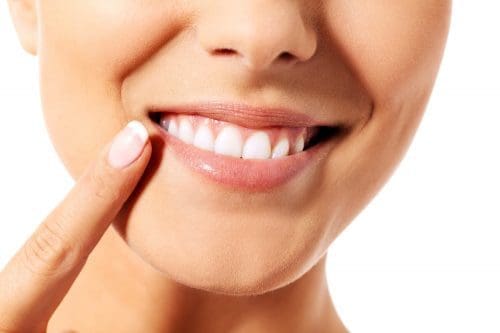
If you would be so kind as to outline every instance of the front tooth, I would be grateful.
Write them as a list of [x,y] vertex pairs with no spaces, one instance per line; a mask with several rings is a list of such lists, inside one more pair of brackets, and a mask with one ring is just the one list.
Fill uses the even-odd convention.
[[289,142],[287,138],[282,138],[275,146],[273,149],[272,154],[272,158],[277,158],[282,157],[287,155],[289,151]]
[[193,142],[194,135],[192,126],[188,119],[181,119],[179,126],[178,133],[178,137],[184,142],[190,144]]
[[200,125],[197,130],[195,136],[194,135],[193,145],[199,148],[209,151],[213,151],[214,147],[214,138],[211,130],[205,125]]
[[243,147],[242,158],[247,159],[268,159],[271,154],[271,147],[269,137],[265,132],[260,131],[255,133],[248,137]]
[[214,152],[225,155],[236,157],[241,157],[242,149],[242,139],[239,131],[235,127],[229,126],[225,126],[219,133],[215,141],[214,146]]
[[297,139],[297,140],[294,147],[294,153],[296,153],[301,152],[304,148],[304,139],[303,135],[300,135]]

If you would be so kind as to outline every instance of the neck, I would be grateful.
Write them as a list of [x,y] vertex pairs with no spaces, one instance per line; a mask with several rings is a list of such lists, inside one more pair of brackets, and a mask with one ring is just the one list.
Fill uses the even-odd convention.
[[[69,330],[99,332],[119,331],[124,332],[230,332],[347,332],[334,309],[328,290],[325,268],[326,253],[316,265],[299,279],[286,286],[262,295],[237,297],[212,293],[188,287],[178,283],[159,273],[130,250],[114,229],[110,227],[90,256],[83,270],[51,319],[48,329],[54,332]],[[100,318],[97,322],[89,318]]]

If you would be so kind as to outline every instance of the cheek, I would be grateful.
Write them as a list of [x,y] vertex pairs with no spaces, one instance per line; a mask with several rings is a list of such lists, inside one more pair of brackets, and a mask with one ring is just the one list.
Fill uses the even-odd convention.
[[365,1],[331,0],[328,6],[327,13],[330,24],[331,34],[339,45],[343,55],[356,72],[358,77],[365,85],[377,104],[393,103],[411,96],[418,90],[428,90],[433,81],[428,79],[434,76],[438,68],[448,30],[451,2],[447,0],[381,0]]
[[125,0],[93,1],[73,0],[69,2],[65,0],[42,1],[39,4],[40,21],[39,42],[40,80],[43,109],[47,127],[55,148],[73,177],[77,177],[89,161],[97,152],[125,122],[127,118],[121,102],[120,88],[122,78],[138,64],[150,56],[182,26],[181,14],[186,11],[177,6],[174,11],[172,4],[167,1],[150,1],[146,4],[142,1]]
[[39,8],[42,19],[41,29],[42,45],[46,50],[57,46],[59,54],[72,58],[67,60],[87,71],[90,70],[92,74],[99,74],[106,79],[118,79],[154,53],[180,29],[188,18],[187,9],[174,6],[167,1],[148,1],[124,0],[92,1],[74,0],[69,4],[64,0],[52,0],[45,4],[44,0]]
[[374,102],[372,115],[366,125],[339,149],[329,162],[328,168],[345,177],[340,182],[332,172],[327,173],[325,191],[340,208],[337,220],[343,226],[353,219],[387,181],[406,152],[417,128],[429,97],[441,59],[448,30],[450,11],[450,2],[443,0],[381,0],[363,1],[333,0],[329,2],[327,11],[330,33],[343,58],[366,88]]

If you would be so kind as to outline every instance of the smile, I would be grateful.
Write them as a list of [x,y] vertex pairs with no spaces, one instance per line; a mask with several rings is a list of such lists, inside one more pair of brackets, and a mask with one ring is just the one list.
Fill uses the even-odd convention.
[[261,191],[284,184],[295,176],[307,166],[316,164],[323,159],[347,129],[340,125],[330,126],[314,125],[314,120],[305,116],[284,111],[277,112],[261,109],[250,109],[244,110],[241,106],[233,107],[226,105],[214,107],[214,104],[180,109],[160,109],[151,111],[149,115],[154,123],[159,135],[165,142],[165,151],[171,150],[182,163],[193,171],[221,184],[242,190]]

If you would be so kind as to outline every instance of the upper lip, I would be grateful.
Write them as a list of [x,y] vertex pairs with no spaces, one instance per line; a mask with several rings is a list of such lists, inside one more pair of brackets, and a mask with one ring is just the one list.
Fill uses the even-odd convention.
[[332,126],[335,124],[327,124],[323,123],[309,115],[291,109],[280,107],[273,107],[251,106],[246,104],[240,103],[210,102],[205,102],[201,103],[173,106],[152,106],[147,109],[151,117],[155,113],[171,113],[200,115],[205,117],[228,122],[245,127],[252,128],[270,127],[274,126],[285,127],[303,127],[326,126]]

